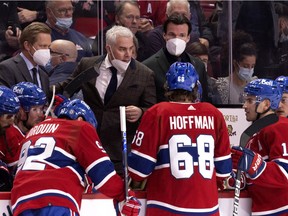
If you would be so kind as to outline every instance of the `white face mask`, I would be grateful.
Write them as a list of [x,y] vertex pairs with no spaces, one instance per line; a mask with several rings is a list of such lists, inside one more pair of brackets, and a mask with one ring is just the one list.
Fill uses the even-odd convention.
[[181,55],[184,51],[186,47],[186,42],[183,40],[178,38],[174,38],[169,40],[166,42],[166,47],[168,51],[171,55],[177,56]]
[[32,55],[34,61],[37,65],[44,66],[48,63],[51,57],[50,54],[50,50],[48,49],[41,49],[37,50],[33,47],[36,51],[34,52],[33,57]]
[[55,25],[59,27],[60,28],[65,29],[69,29],[71,26],[73,22],[72,17],[68,18],[56,18],[55,16],[56,20],[57,20]]
[[116,59],[112,51],[112,49],[110,46],[111,55],[112,53],[113,60],[111,60],[111,64],[118,70],[116,71],[124,72],[126,71],[131,61],[127,62],[125,62],[121,60]]
[[254,72],[254,68],[250,68],[252,69],[241,67],[239,65],[239,71],[238,75],[239,73],[239,78],[245,81],[250,82],[252,78],[252,76]]

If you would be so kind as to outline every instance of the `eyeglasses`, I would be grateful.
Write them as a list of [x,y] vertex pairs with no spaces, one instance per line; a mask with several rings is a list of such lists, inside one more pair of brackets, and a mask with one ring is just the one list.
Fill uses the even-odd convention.
[[59,55],[61,56],[66,55],[64,56],[69,56],[69,54],[57,52],[52,50],[51,49],[50,47],[50,52],[51,56],[59,56]]
[[133,21],[135,18],[137,22],[138,21],[140,20],[140,16],[137,16],[129,15],[124,17],[130,21]]
[[71,8],[61,8],[56,10],[58,14],[59,14],[63,16],[68,13],[73,13],[75,9],[74,7],[69,7]]

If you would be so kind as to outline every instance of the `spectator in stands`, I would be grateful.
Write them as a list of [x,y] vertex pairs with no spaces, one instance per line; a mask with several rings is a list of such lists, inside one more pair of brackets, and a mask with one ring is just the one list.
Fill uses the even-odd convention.
[[31,23],[36,21],[39,22],[45,22],[46,18],[45,7],[45,1],[39,1],[41,0],[35,1],[28,1],[24,0],[26,1],[17,1],[18,11],[18,17],[21,24],[21,28],[23,29]]
[[[207,47],[203,44],[199,42],[194,42],[188,45],[187,46],[186,51],[191,55],[198,58],[204,63],[206,71],[208,74],[207,78],[208,86],[208,97],[212,99],[211,100],[212,104],[222,104],[221,97],[219,93],[217,88],[216,79],[211,76],[210,76],[208,71],[212,69],[211,68],[209,62],[209,52]],[[214,72],[210,72],[210,74],[212,73]]]
[[79,61],[83,57],[92,57],[92,52],[91,41],[82,34],[74,29],[70,28],[73,22],[73,17],[72,19],[74,9],[71,0],[48,0],[46,3],[46,11],[47,19],[46,23],[51,29],[52,41],[58,39],[62,39],[71,41],[76,44],[78,52],[78,56],[77,61]]
[[50,52],[49,47],[51,43],[51,30],[46,24],[37,22],[33,22],[24,29],[20,37],[20,46],[21,52],[15,56],[4,61],[0,63],[0,84],[10,87],[18,83],[23,81],[32,82],[36,84],[41,87],[47,96],[50,96],[49,91],[49,79],[47,73],[38,66],[45,66],[48,62],[50,58]]
[[[282,3],[277,1],[232,1],[232,30],[235,31],[240,30],[244,31],[248,33],[252,36],[253,40],[256,44],[258,52],[258,57],[257,62],[255,66],[255,75],[261,78],[269,78],[274,79],[278,76],[277,73],[277,66],[275,69],[275,64],[279,62],[276,61],[276,48],[278,45],[279,38],[278,17],[277,13],[282,12],[285,8],[287,9],[286,3]],[[218,30],[217,34],[219,38],[222,43],[227,41],[228,37],[228,1],[223,1],[223,8],[221,13],[219,13],[218,24]]]
[[[254,68],[256,64],[257,54],[257,50],[252,38],[250,35],[242,31],[236,31],[233,36],[233,67],[232,74],[226,77],[219,77],[217,81],[218,90],[222,98],[222,104],[243,104],[243,95],[244,87],[252,80],[258,78],[255,76],[253,77],[254,72]],[[224,55],[223,60],[228,59],[228,55]],[[224,47],[225,51],[227,49]]]
[[[196,24],[191,23],[192,27],[192,32],[189,42],[190,43],[197,41],[199,41],[209,47],[209,43],[212,43],[213,37],[213,35],[209,27],[208,28],[208,24],[204,19],[205,17],[201,8],[198,2],[192,4],[196,6],[195,7],[193,11],[198,11],[197,13],[197,17],[193,16],[191,21],[193,22],[197,20],[199,22]],[[171,0],[167,3],[166,10],[166,16],[168,17],[172,15],[174,13],[179,13],[185,16],[190,20],[191,18],[190,5],[188,1],[186,0]],[[154,54],[155,53],[165,46],[165,41],[163,38],[163,27],[164,26],[160,25],[149,32],[147,36],[150,43],[149,52]],[[194,33],[193,27],[193,25],[198,27],[198,28]],[[199,35],[195,34],[195,32],[199,32]]]
[[162,48],[155,54],[149,58],[144,61],[143,60],[143,64],[149,67],[154,72],[155,76],[155,81],[157,98],[157,102],[165,101],[167,100],[164,95],[164,91],[165,75],[171,65],[176,61],[181,62],[188,62],[192,63],[198,73],[200,82],[201,82],[203,89],[203,101],[210,101],[208,98],[207,85],[207,74],[204,65],[199,58],[193,57],[185,51],[186,47],[186,43],[190,40],[191,25],[189,19],[185,16],[176,12],[167,18],[163,25],[164,32],[163,37],[166,43],[166,46]]
[[[148,52],[149,45],[149,41],[146,36],[146,35],[139,31],[140,19],[141,17],[138,3],[133,1],[122,1],[117,4],[115,14],[115,23],[116,25],[120,25],[126,27],[130,29],[137,39],[138,43],[138,49],[134,51],[134,55],[138,57],[137,58],[138,61],[142,61],[152,55]],[[106,53],[104,50],[105,46],[105,40],[103,40],[103,36],[114,24],[107,27],[102,31],[104,32],[99,32],[98,36],[95,39],[93,45],[93,51],[95,55],[98,55],[103,52]]]
[[19,38],[21,34],[21,32],[17,14],[17,3],[14,1],[1,1],[0,4],[0,61],[7,59],[13,56],[13,55],[19,48]]
[[48,69],[49,73],[50,86],[59,82],[61,82],[67,79],[69,75],[71,75],[78,63],[76,62],[77,56],[77,50],[76,46],[73,42],[66,40],[65,40],[60,39],[52,41],[52,42],[50,46],[50,51],[51,55],[50,66],[51,68]]

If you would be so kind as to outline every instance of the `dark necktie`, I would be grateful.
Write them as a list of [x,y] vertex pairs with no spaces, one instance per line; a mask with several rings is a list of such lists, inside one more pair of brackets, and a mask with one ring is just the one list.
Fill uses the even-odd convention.
[[33,83],[37,85],[38,87],[39,85],[37,78],[37,69],[36,68],[32,68],[33,78]]
[[112,76],[107,88],[104,98],[104,104],[106,105],[109,101],[113,95],[117,88],[117,69],[114,67],[110,67],[110,70],[112,74]]

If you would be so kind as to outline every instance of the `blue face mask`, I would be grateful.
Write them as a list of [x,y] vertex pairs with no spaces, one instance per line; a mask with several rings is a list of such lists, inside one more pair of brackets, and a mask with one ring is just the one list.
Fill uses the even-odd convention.
[[56,20],[57,20],[55,25],[59,27],[60,28],[65,29],[69,29],[71,26],[73,22],[72,17],[68,18],[56,18]]
[[254,72],[254,68],[250,68],[252,69],[241,67],[239,65],[239,78],[245,81],[250,82],[252,78],[252,76]]

